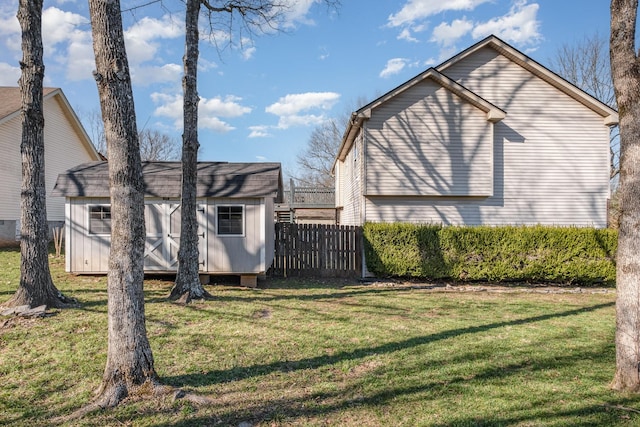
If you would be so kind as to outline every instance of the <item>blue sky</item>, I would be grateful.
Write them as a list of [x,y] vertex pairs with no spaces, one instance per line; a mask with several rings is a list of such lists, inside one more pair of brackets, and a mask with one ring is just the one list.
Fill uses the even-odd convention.
[[[207,40],[201,42],[199,76],[201,161],[281,161],[286,173],[296,174],[296,156],[303,150],[314,127],[323,121],[360,107],[358,100],[370,101],[428,68],[439,63],[490,34],[495,34],[544,65],[548,65],[560,47],[596,33],[607,39],[609,28],[609,1],[601,0],[344,0],[338,10],[329,9],[319,0],[284,0],[292,5],[280,27],[281,31],[249,38],[234,33],[230,46],[225,43],[225,34],[216,39],[227,47],[220,51]],[[184,4],[178,0],[165,0],[124,14],[127,49],[133,78],[138,126],[158,129],[179,139],[181,134],[181,79],[184,33],[182,29]],[[87,0],[45,0],[43,19],[46,71],[45,86],[61,87],[81,119],[99,108],[97,90],[91,74],[94,68]],[[19,76],[20,30],[16,17],[17,2],[2,0],[0,4],[0,85],[14,86]],[[122,0],[123,8],[148,2],[141,0]]]

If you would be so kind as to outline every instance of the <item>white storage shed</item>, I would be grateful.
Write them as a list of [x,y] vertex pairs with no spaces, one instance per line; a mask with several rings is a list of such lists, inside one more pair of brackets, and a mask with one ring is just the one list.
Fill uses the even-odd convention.
[[[201,272],[205,274],[229,274],[252,277],[264,274],[271,265],[274,255],[274,204],[282,199],[282,186],[281,167],[279,163],[247,163],[199,162],[198,167],[198,181],[197,190]],[[66,271],[73,273],[98,274],[107,272],[111,221],[107,162],[90,162],[78,166],[59,175],[52,195],[66,197],[65,207]],[[180,224],[181,162],[144,162],[146,244],[144,258],[145,273],[171,273],[177,271],[177,258],[180,236]]]

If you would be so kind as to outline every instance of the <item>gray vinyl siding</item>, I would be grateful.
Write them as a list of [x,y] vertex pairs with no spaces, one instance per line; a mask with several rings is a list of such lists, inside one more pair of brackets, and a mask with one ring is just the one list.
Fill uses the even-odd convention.
[[[259,199],[216,199],[210,201],[208,206],[209,218],[208,235],[209,269],[214,272],[223,273],[252,273],[265,272],[265,268],[261,263],[261,250],[265,243],[265,235],[260,235],[261,223],[265,219],[261,214],[264,210]],[[244,235],[240,236],[230,235],[218,235],[216,228],[216,207],[223,205],[244,205]]]
[[108,271],[108,261],[111,239],[111,235],[92,235],[88,234],[89,226],[89,213],[88,208],[92,205],[109,205],[111,201],[107,198],[73,198],[68,201],[69,204],[68,217],[66,221],[67,235],[65,254],[68,271],[78,273],[103,273]]
[[[366,221],[401,221],[450,224],[537,224],[605,227],[607,199],[609,195],[609,130],[601,116],[492,49],[485,47],[441,71],[446,75],[508,113],[503,120],[495,124],[492,143],[492,191],[488,197],[460,197],[455,193],[450,193],[450,197],[429,197],[417,191],[413,194],[387,191],[374,195],[369,184],[366,202]],[[368,163],[369,179],[376,179]],[[368,149],[373,166],[376,156]],[[406,129],[411,129],[416,123],[406,124]],[[402,179],[402,175],[392,174],[393,178]],[[470,173],[470,180],[475,179],[475,173]],[[381,174],[384,168],[377,168]]]
[[342,201],[337,205],[342,208],[340,215],[340,225],[358,225],[362,223],[362,183],[363,167],[362,163],[363,155],[363,146],[362,137],[363,133],[361,132],[355,141],[353,146],[343,161],[338,162],[339,174],[338,184],[340,188],[338,192]]
[[487,120],[486,113],[468,103],[430,79],[426,79],[387,101],[372,111],[371,117],[366,123],[367,138],[366,159],[366,196],[431,195],[448,196],[491,196],[493,188],[492,158],[493,144],[493,124]]
[[261,248],[261,255],[263,265],[261,271],[266,272],[272,265],[275,255],[275,216],[274,218],[275,205],[274,200],[270,198],[262,199],[263,219],[263,230],[259,233],[264,237],[265,241]]
[[490,48],[484,48],[444,71],[448,76],[506,111],[508,116],[495,127],[495,200],[488,200],[483,205],[503,205],[502,213],[479,206],[483,219],[493,222],[511,219],[512,223],[568,224],[606,226],[606,200],[609,194],[609,131],[602,117]]
[[500,199],[495,197],[487,198],[461,197],[372,197],[366,199],[367,221],[376,222],[408,222],[430,224],[457,225],[532,225],[538,224],[564,226],[588,226],[603,227],[603,223],[594,221],[599,206],[606,203],[606,197],[601,194],[581,195],[567,198],[564,194],[551,194],[545,197],[547,203],[542,205],[531,198]]

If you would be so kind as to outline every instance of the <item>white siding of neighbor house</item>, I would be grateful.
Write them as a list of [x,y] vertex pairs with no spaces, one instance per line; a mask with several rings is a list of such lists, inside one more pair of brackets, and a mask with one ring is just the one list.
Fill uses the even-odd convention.
[[[63,108],[63,104],[57,95],[45,98],[44,105],[45,126],[44,130],[45,152],[45,180],[47,199],[47,216],[49,221],[63,221],[65,217],[64,197],[49,197],[58,175],[70,168],[82,163],[96,160],[84,146],[77,130]],[[18,220],[20,216],[21,160],[20,148],[21,140],[21,114],[16,114],[8,120],[0,124],[0,151],[2,155],[0,162],[0,197],[2,201],[0,208],[0,220]]]
[[[446,75],[506,112],[506,117],[495,125],[493,139],[492,195],[488,197],[425,197],[420,190],[411,195],[405,191],[394,194],[390,191],[384,192],[385,197],[370,196],[366,202],[366,221],[402,221],[476,225],[527,224],[568,225],[605,227],[607,199],[609,195],[609,131],[601,116],[490,48],[485,47],[441,71]],[[473,180],[476,174],[470,173],[469,180]],[[407,130],[416,124],[408,123]],[[375,157],[372,153],[369,158],[374,161]]]
[[359,225],[362,221],[361,209],[362,197],[363,143],[362,138],[363,132],[361,131],[357,137],[351,149],[346,156],[344,160],[337,163],[338,175],[337,183],[338,187],[336,191],[338,199],[336,206],[342,209],[340,213],[340,225]]
[[20,217],[20,199],[21,177],[21,156],[20,152],[21,132],[21,119],[19,113],[10,119],[0,124],[0,150],[2,157],[0,171],[0,198],[2,201],[0,208],[0,220],[18,220]]
[[[46,194],[51,194],[57,178],[60,173],[80,164],[98,159],[85,147],[79,134],[80,130],[74,126],[67,110],[63,108],[63,104],[58,95],[45,100],[44,106],[45,118],[45,129],[44,133],[45,147]],[[64,198],[47,196],[47,212],[49,221],[64,221]]]
[[493,140],[492,123],[488,121],[486,113],[465,101],[432,80],[426,79],[385,102],[373,110],[366,124],[367,136],[366,161],[366,196],[422,195],[427,196],[491,196],[493,189]]

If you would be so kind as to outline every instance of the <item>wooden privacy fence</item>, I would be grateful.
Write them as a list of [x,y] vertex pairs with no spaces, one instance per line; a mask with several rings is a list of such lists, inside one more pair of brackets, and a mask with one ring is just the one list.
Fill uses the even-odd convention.
[[308,224],[275,223],[275,256],[271,271],[273,275],[282,277],[295,276],[352,277],[357,277],[361,276],[362,256],[362,227]]

